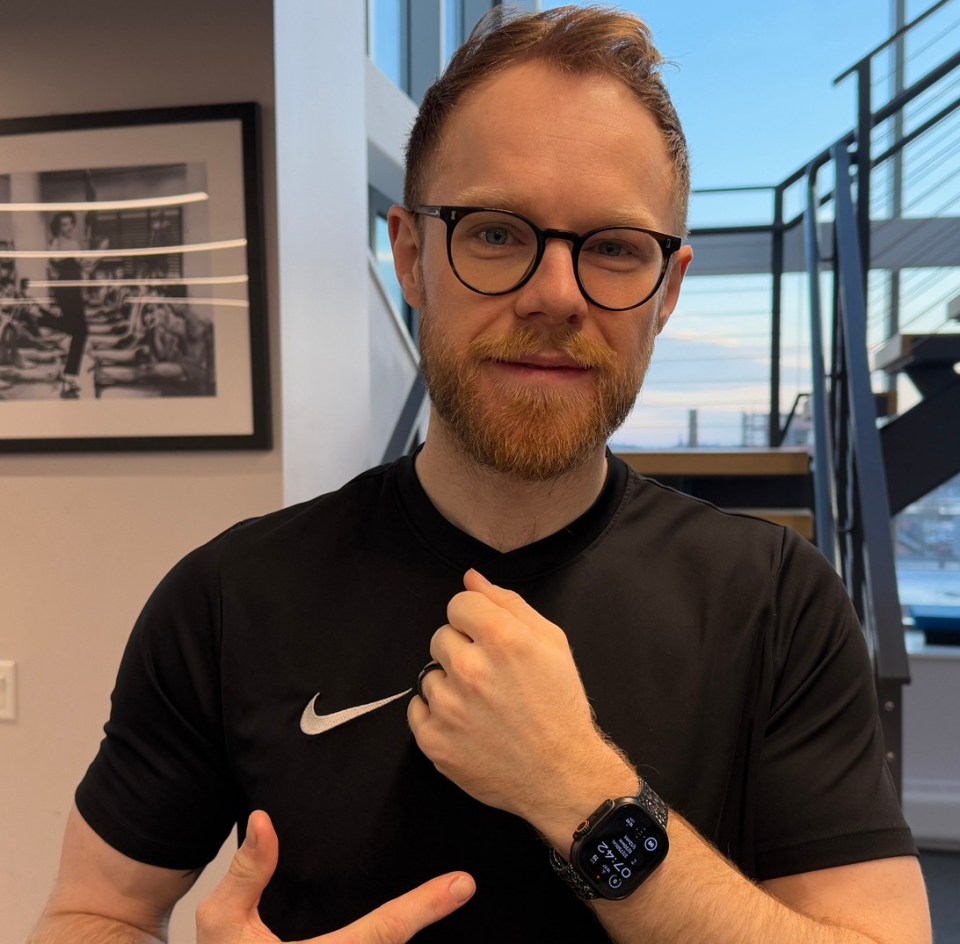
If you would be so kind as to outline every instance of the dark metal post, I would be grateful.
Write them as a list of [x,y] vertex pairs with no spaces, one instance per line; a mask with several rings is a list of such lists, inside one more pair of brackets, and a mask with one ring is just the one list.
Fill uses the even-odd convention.
[[772,280],[771,323],[770,405],[768,443],[772,447],[777,447],[781,445],[783,435],[780,424],[780,379],[782,280],[784,265],[783,204],[783,190],[782,185],[774,189],[774,216],[771,243],[771,270]]
[[[893,0],[893,33],[899,36],[892,48],[894,57],[893,85],[891,98],[895,98],[903,92],[905,85],[905,38],[901,34],[906,22],[906,0]],[[903,152],[898,150],[892,157],[891,202],[891,216],[894,221],[902,218],[903,184]],[[900,269],[896,268],[891,270],[889,288],[890,293],[886,334],[889,339],[899,333],[900,317]],[[902,108],[893,115],[893,144],[895,145],[902,139],[904,132],[904,112]],[[897,391],[897,378],[892,374],[885,379],[888,391]]]
[[872,116],[871,95],[871,83],[872,79],[871,62],[869,58],[860,62],[857,69],[858,95],[857,144],[856,159],[858,171],[857,178],[857,227],[861,253],[864,296],[866,296],[867,279],[870,266],[870,193]]

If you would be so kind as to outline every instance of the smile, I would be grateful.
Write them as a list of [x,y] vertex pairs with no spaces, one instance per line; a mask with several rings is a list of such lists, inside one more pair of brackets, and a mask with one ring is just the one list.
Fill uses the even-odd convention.
[[533,357],[515,361],[499,360],[487,361],[499,374],[525,380],[534,380],[538,382],[561,382],[579,379],[588,376],[593,368],[581,366],[566,358],[556,359],[541,357]]

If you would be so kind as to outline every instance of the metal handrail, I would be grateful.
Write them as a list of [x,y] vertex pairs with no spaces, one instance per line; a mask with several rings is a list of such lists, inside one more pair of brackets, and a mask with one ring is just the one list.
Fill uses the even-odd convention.
[[846,512],[848,520],[840,522],[846,532],[859,540],[847,540],[842,571],[864,626],[873,657],[878,691],[883,704],[892,706],[881,713],[890,768],[899,787],[902,781],[900,698],[902,686],[909,681],[909,666],[905,645],[897,583],[886,476],[870,380],[866,338],[867,313],[861,248],[858,244],[857,216],[851,194],[852,181],[850,160],[846,147],[836,147],[832,153],[836,175],[835,268],[839,305],[835,320],[842,363],[833,366],[834,402],[842,401],[842,428],[834,439],[843,441],[849,475]]
[[[871,387],[866,338],[866,297],[862,290],[862,278],[859,248],[856,243],[855,213],[850,190],[850,159],[845,149],[839,147],[833,152],[837,180],[836,229],[837,270],[842,304],[840,313],[844,337],[844,363],[852,423],[852,446],[857,464],[862,524],[866,541],[866,574],[871,595],[875,602],[874,625],[886,644],[878,650],[878,657],[887,659],[882,666],[885,675],[907,673],[900,606],[898,596],[885,469],[876,420],[876,409]],[[902,660],[897,660],[897,650],[904,654]]]

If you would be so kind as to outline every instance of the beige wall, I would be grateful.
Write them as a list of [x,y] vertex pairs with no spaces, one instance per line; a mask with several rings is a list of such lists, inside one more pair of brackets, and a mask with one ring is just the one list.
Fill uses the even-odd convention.
[[[52,886],[63,825],[75,785],[96,749],[119,656],[134,617],[158,578],[184,552],[240,518],[275,508],[282,503],[282,473],[279,447],[270,452],[0,456],[0,657],[18,663],[19,717],[15,722],[0,721],[0,942],[21,941]],[[276,417],[277,410],[277,263],[273,133],[273,24],[271,0],[82,0],[10,0],[4,3],[0,41],[0,117],[22,116],[255,100],[263,105],[267,248]],[[180,930],[173,939],[192,939]]]

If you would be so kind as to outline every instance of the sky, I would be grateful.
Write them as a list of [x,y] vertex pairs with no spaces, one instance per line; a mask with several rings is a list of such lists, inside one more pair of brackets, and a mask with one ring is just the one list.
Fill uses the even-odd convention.
[[[687,135],[692,157],[694,188],[776,184],[855,124],[855,80],[851,76],[835,88],[833,79],[889,36],[892,19],[890,0],[702,0],[672,3],[661,0],[632,0],[615,5],[644,19],[652,29],[656,45],[673,65],[664,74]],[[907,12],[914,16],[932,3],[928,0]],[[543,0],[544,9],[562,5],[561,0]]]

